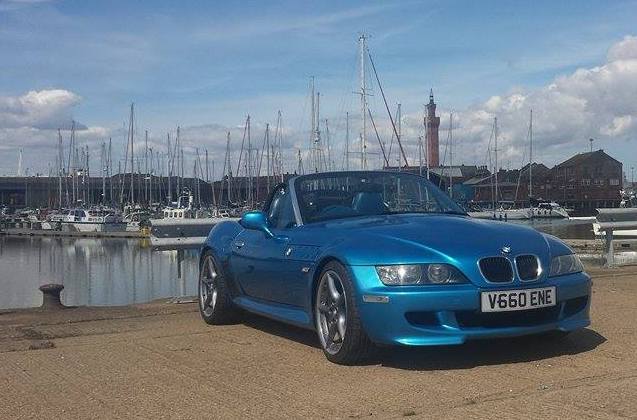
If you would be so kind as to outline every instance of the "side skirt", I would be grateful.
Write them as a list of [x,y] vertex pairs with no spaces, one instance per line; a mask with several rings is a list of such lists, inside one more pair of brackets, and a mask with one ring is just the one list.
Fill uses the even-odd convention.
[[232,300],[236,305],[247,311],[279,321],[291,324],[300,327],[310,329],[315,329],[312,320],[305,310],[293,306],[258,300],[245,296],[241,296]]

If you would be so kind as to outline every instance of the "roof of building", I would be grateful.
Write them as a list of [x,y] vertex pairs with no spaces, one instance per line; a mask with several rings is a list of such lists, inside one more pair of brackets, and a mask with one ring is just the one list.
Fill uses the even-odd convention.
[[612,160],[620,164],[620,162],[609,155],[605,153],[603,149],[599,149],[599,150],[591,152],[580,153],[570,158],[565,161],[555,165],[553,169],[566,166],[575,166],[583,163],[593,158],[599,158],[603,159]]

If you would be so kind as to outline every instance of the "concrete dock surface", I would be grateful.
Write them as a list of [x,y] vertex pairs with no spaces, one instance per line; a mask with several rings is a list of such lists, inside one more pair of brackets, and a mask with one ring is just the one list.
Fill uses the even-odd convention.
[[376,361],[364,366],[347,367],[331,364],[324,358],[313,333],[254,316],[247,316],[242,324],[212,327],[201,321],[195,304],[173,304],[161,302],[119,308],[76,308],[59,311],[20,310],[0,312],[0,419],[61,418],[77,419],[190,418],[511,418],[609,419],[637,417],[637,266],[612,269],[590,268],[594,279],[591,327],[554,343],[537,337],[470,342],[462,346],[413,349],[395,348],[384,350]]

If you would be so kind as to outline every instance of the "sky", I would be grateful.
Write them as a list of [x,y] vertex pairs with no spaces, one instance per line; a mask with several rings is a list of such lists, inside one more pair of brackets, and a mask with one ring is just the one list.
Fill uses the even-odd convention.
[[[207,150],[216,165],[215,178],[221,175],[227,135],[230,131],[233,163],[238,159],[245,119],[250,114],[253,147],[261,148],[266,124],[276,125],[277,112],[281,110],[284,168],[295,171],[299,149],[306,163],[310,124],[309,78],[313,76],[321,98],[321,121],[324,141],[329,133],[333,166],[344,166],[345,114],[350,112],[350,151],[359,150],[358,37],[362,32],[369,36],[368,44],[392,114],[401,103],[402,138],[411,164],[417,164],[417,138],[423,134],[422,111],[432,88],[441,118],[441,160],[449,164],[449,119],[452,112],[453,163],[493,165],[493,119],[498,118],[500,167],[518,167],[529,159],[528,116],[533,109],[533,160],[551,166],[590,147],[601,148],[622,162],[628,177],[637,160],[637,1],[631,1],[367,1],[352,2],[188,1],[175,2],[0,0],[0,175],[17,174],[19,149],[23,151],[22,172],[29,174],[54,172],[58,127],[68,147],[70,121],[77,121],[77,144],[89,146],[93,169],[99,166],[100,144],[112,138],[115,162],[123,160],[130,104],[135,102],[136,154],[143,153],[145,129],[149,131],[150,147],[164,155],[167,135],[180,127],[188,174],[196,149]],[[372,86],[369,104],[382,142],[392,142],[389,119],[378,88],[368,72],[368,83]],[[377,136],[369,134],[370,166],[381,165]],[[349,166],[355,169],[360,159],[351,153]]]

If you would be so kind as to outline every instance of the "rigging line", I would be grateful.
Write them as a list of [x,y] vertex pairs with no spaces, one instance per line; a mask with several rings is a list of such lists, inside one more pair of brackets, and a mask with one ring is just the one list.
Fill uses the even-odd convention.
[[[389,150],[387,154],[387,160],[391,159],[392,149],[394,138],[394,134],[392,131],[390,142]],[[398,111],[397,109],[395,116],[395,118],[398,118]]]
[[[522,164],[518,173],[518,177],[517,181],[516,190],[514,201],[515,202],[517,201],[519,188],[520,188],[522,172],[523,172],[523,168],[526,160],[526,151],[524,147],[523,149],[522,160]],[[527,130],[526,138],[525,139],[525,143],[528,142],[530,134],[530,130]],[[531,163],[529,163],[529,169],[527,169],[527,171],[531,171],[530,170]]]
[[[446,162],[447,152],[450,147],[451,139],[451,120],[450,118],[449,128],[447,134],[447,139],[445,143],[444,153],[443,154],[442,167],[440,175],[439,184],[438,186],[440,187],[447,171]],[[452,168],[449,168],[450,173],[452,173]]]
[[368,114],[376,135],[379,145],[381,149],[384,160],[387,167],[389,167],[389,162],[387,156],[385,152],[385,149],[382,143],[375,123],[370,110],[368,109]]
[[383,98],[384,103],[391,122],[394,133],[396,136],[401,153],[405,162],[405,166],[409,166],[407,158],[401,141],[399,136],[398,136],[395,124],[388,106],[388,104],[381,84],[372,58],[371,53],[368,52],[368,54],[376,80],[379,86],[379,89]]
[[239,177],[240,172],[242,156],[243,156],[244,145],[246,137],[247,129],[248,125],[247,121],[248,121],[246,118],[246,124],[245,122],[243,136],[241,145],[240,154],[237,166],[237,171],[235,176]]

